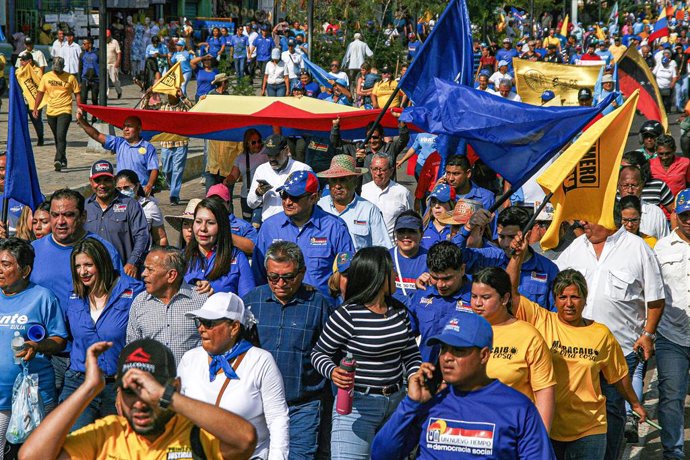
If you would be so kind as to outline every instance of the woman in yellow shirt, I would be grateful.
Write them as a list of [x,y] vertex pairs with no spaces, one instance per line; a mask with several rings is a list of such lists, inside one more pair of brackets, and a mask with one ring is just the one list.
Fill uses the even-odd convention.
[[504,270],[496,267],[488,267],[474,274],[471,292],[471,306],[473,311],[487,320],[492,326],[494,337],[492,355],[487,365],[487,375],[523,393],[534,402],[548,431],[551,427],[555,404],[555,389],[556,381],[551,357],[547,346],[540,334],[533,326],[524,321],[515,318],[510,312],[511,290],[510,278]]
[[[72,95],[76,97],[77,105],[81,104],[79,84],[74,76],[64,71],[64,59],[56,56],[53,60],[53,67],[52,71],[45,73],[40,81],[33,111],[34,118],[38,118],[38,112],[42,105],[47,105],[47,121],[55,138],[56,148],[54,163],[55,172],[67,167],[66,148],[67,133],[72,119]],[[42,104],[44,97],[47,103]]]
[[550,312],[518,293],[520,269],[527,245],[520,232],[511,246],[514,252],[507,268],[512,284],[512,303],[515,316],[534,325],[544,338],[551,351],[556,378],[556,409],[550,435],[557,459],[574,458],[603,459],[606,448],[606,400],[602,393],[600,374],[620,392],[644,422],[647,414],[634,392],[629,378],[627,364],[620,346],[613,335],[605,325],[583,318],[582,314],[587,296],[587,284],[583,275],[576,270],[568,269],[560,272],[554,280],[553,291],[557,312]]

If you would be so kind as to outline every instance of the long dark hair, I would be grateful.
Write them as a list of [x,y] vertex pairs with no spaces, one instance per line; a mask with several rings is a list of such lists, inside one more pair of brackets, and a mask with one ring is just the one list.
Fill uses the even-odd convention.
[[90,291],[81,281],[75,267],[76,255],[83,253],[92,259],[98,271],[98,276],[95,284],[93,290],[101,291],[109,294],[118,276],[115,271],[111,258],[105,246],[99,241],[93,238],[85,238],[73,246],[70,258],[71,263],[70,265],[74,292],[78,297],[82,299],[86,298]]
[[512,296],[511,294],[512,290],[512,286],[510,278],[506,271],[497,267],[488,267],[481,270],[473,275],[473,283],[484,284],[496,290],[500,298],[503,298],[507,293],[509,297],[507,305],[508,312],[512,314],[511,308],[510,308]]
[[[197,206],[194,213],[194,219],[201,208],[208,209],[213,214],[218,226],[218,232],[216,244],[216,255],[214,265],[210,272],[207,275],[207,280],[214,280],[219,278],[228,272],[230,268],[233,256],[234,248],[232,241],[231,232],[228,213],[224,205],[220,200],[213,198],[204,198]],[[194,236],[185,249],[185,259],[190,270],[196,267],[205,267],[206,261],[206,257],[201,254],[197,240]]]
[[392,259],[388,250],[382,247],[375,246],[360,249],[355,255],[348,270],[348,283],[344,297],[345,303],[364,305],[369,303],[374,300],[385,283],[390,282],[393,265]]

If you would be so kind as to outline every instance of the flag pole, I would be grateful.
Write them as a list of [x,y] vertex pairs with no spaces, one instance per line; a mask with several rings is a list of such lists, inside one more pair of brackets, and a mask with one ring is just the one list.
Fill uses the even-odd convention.
[[507,191],[500,196],[495,200],[493,204],[488,210],[489,213],[493,213],[498,210],[499,207],[515,193],[515,189],[511,186],[508,191]]
[[530,231],[536,223],[537,218],[539,214],[545,207],[550,201],[553,196],[553,192],[545,196],[544,200],[542,202],[539,206],[534,212],[534,213],[523,229],[522,228],[523,235]]
[[400,90],[400,86],[398,84],[394,91],[391,95],[379,114],[373,123],[372,127],[367,133],[364,141],[362,143],[366,145],[369,141],[371,137],[387,111]]
[[9,236],[8,216],[9,198],[5,197],[3,197],[2,221],[7,232],[7,236]]

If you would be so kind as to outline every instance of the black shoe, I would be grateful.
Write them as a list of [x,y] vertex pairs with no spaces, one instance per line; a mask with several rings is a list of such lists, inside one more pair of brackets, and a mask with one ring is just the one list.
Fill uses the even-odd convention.
[[175,197],[170,197],[170,205],[172,206],[176,206],[180,205],[180,201],[179,198]]
[[68,165],[67,160],[62,160],[61,163],[62,168],[67,168]]
[[625,431],[625,438],[627,443],[635,444],[639,442],[638,426],[638,422],[636,418],[628,414],[626,418]]
[[58,172],[60,172],[62,168],[62,163],[59,161],[55,161],[54,164],[54,170]]
[[40,138],[39,140],[38,138],[37,146],[44,146],[44,139]]
[[118,100],[122,98],[122,94],[121,92],[117,94],[117,98]]

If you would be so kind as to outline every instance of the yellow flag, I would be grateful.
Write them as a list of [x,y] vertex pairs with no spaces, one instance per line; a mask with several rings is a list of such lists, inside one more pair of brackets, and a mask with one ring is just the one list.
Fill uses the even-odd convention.
[[567,14],[562,24],[561,30],[560,31],[560,35],[567,37],[568,35],[569,20],[569,16]]
[[598,39],[601,40],[605,40],[606,38],[605,34],[599,26],[600,25],[596,25],[595,33]]
[[568,220],[582,220],[597,223],[610,229],[616,229],[613,219],[613,207],[615,202],[620,163],[637,105],[640,91],[636,90],[621,107],[599,120],[585,131],[537,180],[546,193],[554,193],[551,201],[554,207],[554,219],[541,241],[541,246],[546,250],[556,247],[559,242],[559,230],[562,222]]
[[[40,68],[36,68],[36,70],[29,64],[21,66],[17,69],[15,74],[18,83],[27,102],[29,109],[33,111],[35,103],[41,76]],[[44,97],[39,110],[47,104],[47,98]]]
[[151,92],[176,96],[184,80],[184,78],[179,61],[170,68],[168,72],[161,77],[159,81],[154,84],[151,90]]

